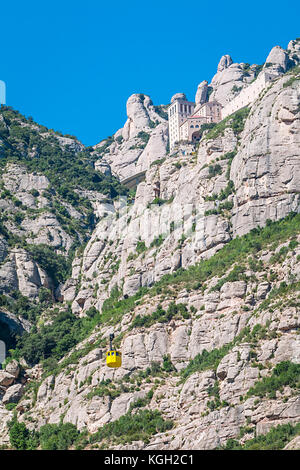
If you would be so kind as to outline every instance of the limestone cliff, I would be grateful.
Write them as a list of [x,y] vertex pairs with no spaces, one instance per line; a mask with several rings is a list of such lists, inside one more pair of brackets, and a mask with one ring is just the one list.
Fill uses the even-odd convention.
[[[299,201],[299,88],[296,80],[293,86],[284,87],[290,78],[288,74],[277,80],[252,107],[248,115],[237,115],[225,124],[217,126],[203,137],[197,150],[183,146],[173,155],[152,165],[146,173],[146,180],[138,185],[134,203],[118,210],[111,204],[107,209],[106,216],[100,221],[87,245],[82,260],[74,260],[72,278],[73,293],[77,285],[77,296],[70,296],[69,282],[63,291],[69,300],[73,300],[73,312],[82,311],[77,302],[87,302],[85,309],[94,304],[98,309],[116,284],[126,295],[133,295],[140,287],[152,285],[164,275],[189,266],[212,254],[235,236],[244,234],[255,227],[265,225],[267,219],[278,220],[293,211],[298,211]],[[158,182],[161,200],[155,200],[155,187]],[[98,284],[96,300],[92,293]]]
[[154,106],[151,100],[148,96],[141,94],[134,94],[128,98],[126,109],[128,117],[124,127],[117,131],[112,138],[101,142],[95,146],[95,153],[101,156],[100,164],[104,160],[111,166],[112,172],[122,180],[134,174],[148,169],[152,162],[155,160],[164,158],[167,152],[168,140],[168,129],[167,114],[163,106]]
[[[163,107],[154,105],[146,95],[132,95],[127,102],[127,122],[116,134],[89,150],[88,157],[102,175],[111,178],[110,171],[123,179],[143,171],[145,180],[138,184],[134,195],[120,189],[114,198],[91,186],[80,192],[90,197],[96,220],[89,233],[79,225],[72,226],[86,242],[77,250],[66,278],[56,278],[56,286],[28,245],[44,244],[47,233],[52,233],[48,243],[60,254],[70,250],[76,234],[64,229],[65,219],[54,221],[56,215],[48,209],[60,203],[78,220],[83,220],[89,207],[66,199],[66,193],[56,191],[57,200],[44,199],[42,191],[47,191],[50,181],[43,172],[33,172],[19,162],[7,162],[3,169],[3,211],[14,210],[12,195],[31,211],[22,209],[22,220],[5,216],[0,239],[0,270],[2,291],[6,301],[0,313],[13,330],[26,331],[17,343],[14,357],[0,373],[0,416],[1,444],[10,447],[8,424],[16,410],[18,420],[33,432],[46,424],[72,423],[81,434],[81,448],[184,449],[214,449],[226,446],[243,446],[277,426],[290,425],[286,448],[298,448],[300,414],[299,387],[300,348],[299,337],[300,231],[300,123],[299,40],[293,40],[285,51],[277,47],[272,49],[265,64],[277,77],[252,104],[205,131],[198,145],[181,144],[169,153],[167,123]],[[197,103],[207,99],[229,100],[233,86],[250,83],[258,73],[256,66],[235,64],[227,54],[220,61],[217,73],[209,86],[204,80],[197,89]],[[110,422],[122,426],[122,417],[130,421],[148,411],[148,422],[154,416],[162,418],[155,434],[104,434]],[[14,299],[14,290],[20,290],[26,299],[33,299],[42,310],[39,314],[31,307],[31,321],[35,326],[32,337]],[[122,351],[122,367],[114,371],[105,366],[105,356],[109,335],[113,331],[117,347]],[[26,244],[16,250],[13,236],[26,239]],[[51,289],[52,300],[39,294],[41,286]],[[85,151],[75,140],[77,154]]]

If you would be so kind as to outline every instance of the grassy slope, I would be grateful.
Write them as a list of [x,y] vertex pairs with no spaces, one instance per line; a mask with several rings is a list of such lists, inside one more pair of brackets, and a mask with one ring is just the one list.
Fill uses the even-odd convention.
[[[218,281],[213,289],[219,289],[224,282],[243,279],[247,259],[251,261],[253,257],[262,250],[275,248],[287,240],[293,240],[300,232],[300,214],[292,213],[287,217],[277,222],[268,221],[264,228],[253,229],[250,233],[232,240],[212,257],[184,270],[180,269],[173,274],[164,276],[153,288],[143,288],[135,295],[126,299],[121,298],[121,293],[117,289],[113,290],[111,297],[104,303],[101,315],[94,308],[89,312],[87,317],[77,318],[69,312],[53,313],[54,320],[52,324],[43,326],[39,331],[23,335],[20,339],[14,355],[18,357],[24,356],[29,362],[34,364],[46,358],[51,365],[50,370],[56,366],[56,361],[60,359],[78,343],[88,336],[97,325],[116,324],[122,319],[123,315],[133,310],[136,304],[146,302],[149,298],[160,294],[167,295],[172,294],[176,299],[176,293],[183,289],[204,291],[208,280],[217,277]],[[158,321],[169,321],[173,315],[180,313],[183,317],[188,313],[169,308],[167,312],[157,310],[152,316],[146,316],[144,320],[145,326],[150,325]],[[290,286],[282,286],[269,294],[270,298],[286,293]],[[137,316],[132,324],[132,328],[142,326]],[[74,353],[77,358],[87,350]]]

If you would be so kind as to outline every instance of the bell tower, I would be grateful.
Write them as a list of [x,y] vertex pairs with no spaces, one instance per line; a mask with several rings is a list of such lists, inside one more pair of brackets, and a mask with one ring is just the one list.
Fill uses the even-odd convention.
[[169,131],[170,150],[172,149],[176,142],[180,141],[180,126],[189,116],[193,114],[196,103],[187,101],[186,97],[184,93],[177,93],[172,97],[170,105],[168,109]]

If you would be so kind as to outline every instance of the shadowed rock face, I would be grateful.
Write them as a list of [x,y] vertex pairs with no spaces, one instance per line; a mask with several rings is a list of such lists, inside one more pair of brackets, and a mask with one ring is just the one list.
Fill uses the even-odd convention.
[[7,325],[11,331],[17,334],[19,334],[25,331],[29,331],[29,330],[31,326],[30,322],[27,321],[23,319],[19,319],[16,315],[0,310],[0,320],[3,325]]
[[7,254],[7,243],[5,239],[5,238],[0,235],[0,262],[2,262],[5,258]]
[[[15,347],[15,331],[11,330],[8,324],[2,320],[0,320],[0,340],[4,342],[5,346],[5,351],[11,348]],[[2,316],[0,311],[0,313],[0,319]]]
[[21,335],[24,332],[29,330],[31,326],[29,322],[19,320],[15,315],[8,312],[0,311],[0,340],[4,341],[6,345],[6,351],[15,347],[16,337],[17,335]]

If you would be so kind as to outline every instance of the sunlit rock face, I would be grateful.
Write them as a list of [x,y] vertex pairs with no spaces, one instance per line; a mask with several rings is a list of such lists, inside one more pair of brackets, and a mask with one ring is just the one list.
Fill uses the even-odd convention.
[[[94,146],[95,165],[102,174],[116,174],[123,180],[144,172],[143,178],[127,197],[112,200],[99,195],[93,203],[98,222],[89,239],[74,258],[69,278],[54,290],[51,279],[25,248],[12,251],[6,234],[0,233],[0,286],[2,295],[10,295],[17,290],[26,298],[38,302],[45,288],[55,293],[57,311],[42,306],[37,327],[50,324],[59,311],[69,310],[76,320],[93,321],[93,314],[99,312],[94,330],[57,363],[50,357],[55,366],[46,374],[42,364],[33,365],[11,361],[0,373],[0,445],[10,445],[8,423],[16,412],[19,420],[35,431],[45,424],[73,423],[79,430],[93,434],[104,425],[138,409],[159,410],[164,418],[174,420],[173,428],[130,443],[100,441],[97,445],[117,449],[175,450],[182,449],[218,449],[232,439],[244,442],[268,431],[278,425],[299,423],[300,414],[299,398],[292,382],[279,389],[261,395],[252,389],[272,374],[280,363],[300,365],[299,309],[298,286],[300,279],[300,233],[295,234],[261,249],[257,243],[241,260],[238,256],[224,266],[224,258],[213,257],[231,247],[228,243],[258,227],[268,226],[291,213],[299,213],[300,173],[300,84],[291,67],[298,63],[299,41],[290,41],[287,51],[278,47],[272,48],[262,71],[272,69],[275,78],[243,112],[204,131],[199,144],[181,143],[170,153],[168,147],[168,124],[164,114],[166,107],[155,107],[147,95],[135,94],[128,99],[126,124],[110,138]],[[35,185],[42,191],[48,188],[48,180],[17,166],[7,166],[2,175],[5,186],[31,209],[41,209],[37,217],[24,219],[19,227],[9,219],[5,221],[15,235],[22,229],[28,239],[45,242],[47,230],[51,233],[50,242],[68,250],[73,239],[55,218],[44,195],[31,197]],[[216,99],[224,105],[255,79],[260,69],[256,65],[234,63],[230,56],[224,55],[211,83],[199,80],[195,98],[196,104]],[[32,324],[0,306],[0,331],[12,340],[14,332],[30,331]],[[115,334],[116,346],[122,353],[122,367],[115,370],[106,367],[105,358],[111,332]],[[0,206],[15,211],[13,201],[0,197]],[[203,280],[197,264],[209,259]],[[299,439],[294,439],[286,448],[299,448]],[[79,219],[75,206],[67,207]],[[183,93],[172,96],[172,100],[185,97]]]

